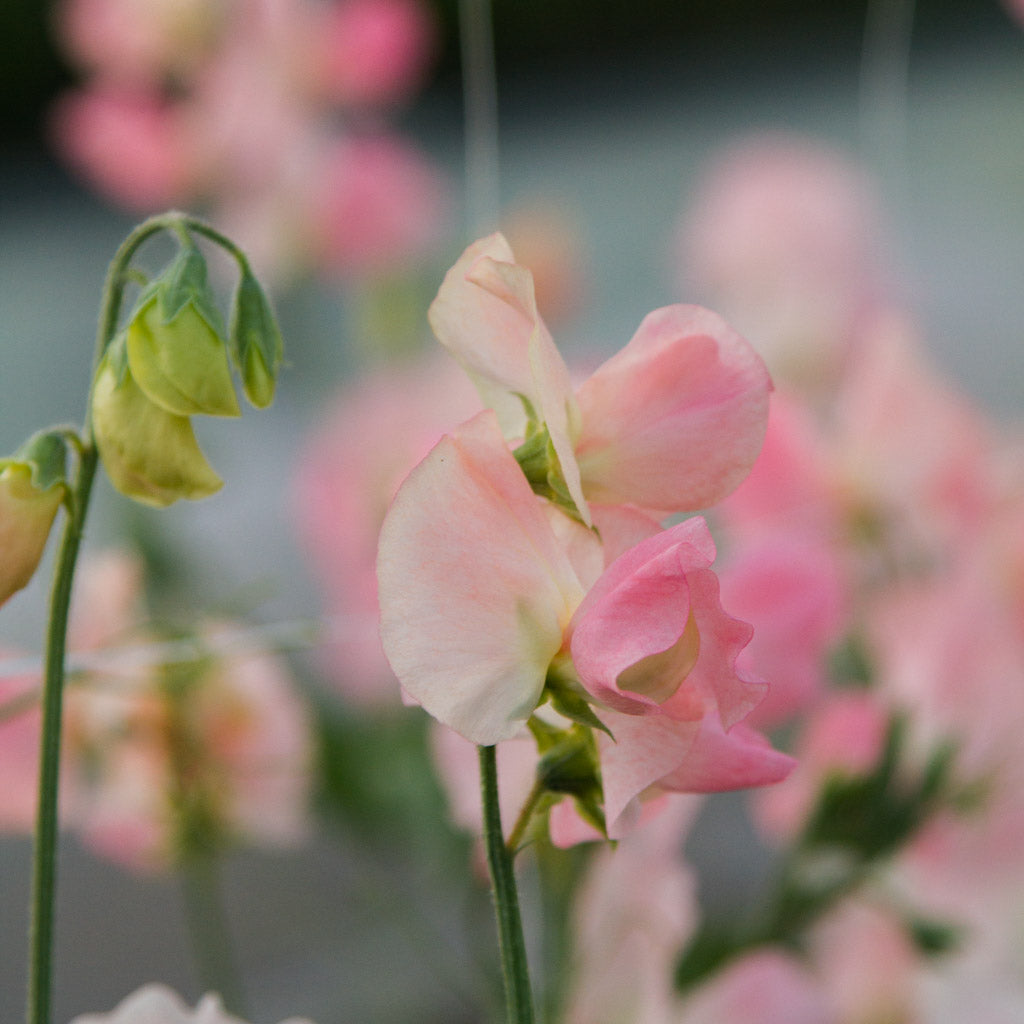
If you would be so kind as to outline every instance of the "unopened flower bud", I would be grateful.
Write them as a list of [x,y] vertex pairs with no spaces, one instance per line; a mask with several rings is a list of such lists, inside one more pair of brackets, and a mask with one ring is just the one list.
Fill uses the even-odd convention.
[[64,439],[56,432],[42,432],[33,436],[12,457],[0,459],[0,552],[0,604],[28,584],[38,565],[58,509],[67,494],[65,475],[66,449]]
[[151,400],[133,377],[123,346],[114,342],[100,362],[94,384],[92,404],[92,422],[98,450],[111,481],[120,492],[145,504],[163,508],[179,498],[199,499],[208,496],[221,489],[222,481],[209,465],[197,443],[188,416],[172,413],[163,405]]
[[266,295],[255,277],[246,268],[243,272],[233,299],[229,332],[231,353],[241,375],[247,400],[256,408],[266,408],[273,400],[277,372],[283,357],[283,343],[280,331]]
[[151,401],[178,416],[201,414],[236,417],[240,412],[231,376],[228,355],[220,317],[207,281],[205,260],[197,247],[191,245],[183,248],[164,273],[143,291],[125,331],[128,361],[136,383]]

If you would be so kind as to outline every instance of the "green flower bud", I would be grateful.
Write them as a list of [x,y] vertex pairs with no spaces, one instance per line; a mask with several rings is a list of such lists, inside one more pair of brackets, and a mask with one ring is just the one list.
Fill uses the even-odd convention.
[[0,604],[28,584],[39,563],[57,511],[67,494],[65,478],[66,444],[60,434],[42,431],[28,440],[12,457],[0,460]]
[[201,414],[236,417],[240,411],[230,371],[228,355],[219,313],[207,282],[205,261],[199,249],[191,245],[183,248],[164,273],[143,291],[125,331],[128,361],[134,380],[151,401],[178,416]]
[[255,408],[266,408],[273,400],[277,372],[283,357],[283,343],[280,331],[266,295],[256,279],[246,267],[243,272],[233,299],[230,321],[229,338],[232,357],[241,374],[247,399]]
[[101,360],[93,386],[92,423],[98,451],[113,485],[122,493],[144,504],[163,508],[179,498],[200,499],[215,493],[222,485],[222,481],[208,464],[196,440],[188,417],[171,412],[163,405],[151,400],[135,380],[122,346],[115,341]]

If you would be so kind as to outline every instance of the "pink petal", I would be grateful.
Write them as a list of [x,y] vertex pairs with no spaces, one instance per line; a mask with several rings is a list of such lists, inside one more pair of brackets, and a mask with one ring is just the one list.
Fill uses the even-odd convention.
[[760,450],[764,436],[771,383],[763,363],[750,346],[717,315],[700,307],[675,305],[649,313],[628,345],[605,363],[577,390],[583,426],[576,447],[585,492],[590,500],[611,504],[629,503],[666,512],[705,509],[733,490],[748,472]]
[[711,793],[774,784],[786,778],[796,765],[795,759],[773,748],[765,737],[740,722],[726,733],[717,716],[712,713],[705,716],[699,732],[681,764],[658,781],[661,786],[672,791],[692,793]]
[[[687,577],[690,572],[710,566],[715,554],[714,544],[703,520],[696,517],[641,542],[617,559],[590,590],[574,617],[571,645],[573,659],[583,686],[601,702],[624,713],[641,714],[654,710],[666,697],[624,690],[618,677],[645,659],[670,651],[684,635],[691,616],[691,600]],[[692,660],[681,669],[679,659],[669,658],[663,674],[671,675],[678,668],[678,678],[664,678],[664,685],[674,693],[692,667]],[[686,662],[686,651],[679,652]]]
[[378,578],[384,651],[403,688],[431,714],[477,744],[492,744],[514,735],[536,707],[550,663],[563,644],[563,631],[583,594],[566,555],[559,546],[543,510],[505,444],[494,413],[488,409],[439,442],[401,487],[383,524],[378,555]]
[[521,396],[529,400],[537,414],[547,427],[570,493],[585,522],[590,523],[571,440],[580,424],[568,370],[537,310],[532,274],[515,262],[506,239],[498,233],[471,245],[447,275],[429,312],[430,323],[440,342],[452,351],[477,386],[485,403],[495,408],[507,436],[520,434],[524,420]]

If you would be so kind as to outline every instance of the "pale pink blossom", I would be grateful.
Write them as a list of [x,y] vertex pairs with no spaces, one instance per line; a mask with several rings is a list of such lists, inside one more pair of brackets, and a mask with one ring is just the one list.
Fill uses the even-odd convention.
[[682,1004],[678,1020],[687,1024],[835,1024],[849,1024],[831,1009],[815,975],[793,955],[768,949],[756,951],[729,965],[699,988]]
[[448,189],[438,170],[411,144],[394,135],[380,133],[362,136],[352,135],[325,147],[306,185],[311,190],[308,235],[322,265],[327,269],[355,275],[380,274],[427,255],[443,236],[450,209]]
[[[208,994],[202,997],[193,1010],[172,990],[162,984],[150,983],[128,996],[110,1013],[89,1013],[75,1017],[70,1024],[245,1024],[240,1019],[226,1012],[218,995]],[[311,1024],[304,1018],[290,1018],[280,1024]]]
[[377,567],[380,595],[382,641],[387,659],[406,692],[431,714],[475,743],[492,744],[515,735],[537,706],[551,662],[563,645],[565,629],[584,593],[567,556],[558,543],[540,503],[505,444],[493,413],[486,411],[441,440],[400,487],[382,527]]
[[167,74],[187,74],[206,54],[222,25],[225,5],[204,0],[63,0],[57,11],[57,27],[61,40],[72,57],[90,71],[101,73],[106,79],[143,85],[156,84]]
[[694,928],[697,913],[694,873],[682,858],[681,847],[698,805],[697,798],[677,801],[672,808],[628,835],[615,847],[596,851],[576,896],[573,914],[575,942],[573,972],[565,1019],[567,1024],[678,1024],[678,1001],[671,984],[674,962]]
[[718,501],[736,487],[752,466],[763,440],[771,382],[763,365],[750,346],[714,313],[692,306],[669,306],[648,315],[628,345],[597,369],[574,394],[567,370],[538,311],[530,271],[516,263],[506,239],[498,233],[471,244],[448,273],[428,314],[436,336],[456,357],[477,386],[485,403],[495,409],[508,437],[519,437],[529,417],[523,398],[548,431],[569,493],[585,523],[589,521],[588,500],[609,504],[629,503],[661,513],[698,510]]
[[341,2],[314,6],[310,13],[307,52],[315,67],[319,87],[346,107],[375,107],[404,101],[420,86],[436,46],[436,28],[426,6],[417,0],[341,0]]
[[[35,828],[39,765],[39,739],[41,727],[40,684],[38,676],[26,673],[22,675],[0,675],[0,778],[4,779],[0,791],[0,833],[9,831],[30,834]],[[12,651],[0,651],[0,662],[14,658]]]
[[178,106],[146,92],[127,87],[100,85],[63,95],[53,111],[52,130],[58,148],[71,166],[93,181],[104,194],[139,212],[178,204],[189,194],[195,174],[183,133],[182,112]]
[[[751,630],[721,611],[715,577],[706,568],[714,550],[702,519],[689,520],[655,535],[619,557],[598,580],[589,603],[572,561],[503,440],[494,413],[487,411],[442,440],[404,482],[384,522],[378,558],[383,645],[389,660],[406,692],[435,717],[475,743],[491,744],[515,735],[535,709],[550,673],[591,691],[617,742],[602,745],[602,770],[610,826],[628,828],[640,810],[633,800],[656,784],[673,791],[709,791],[778,781],[792,764],[763,740],[735,725],[763,695],[765,684],[738,676],[734,663]],[[599,546],[596,535],[556,513],[583,545]],[[691,556],[698,567],[687,577],[685,559]],[[609,703],[633,714],[615,714]]]
[[743,332],[761,353],[779,381],[814,394],[834,383],[859,335],[862,319],[883,298],[883,235],[878,201],[864,172],[843,153],[815,140],[779,132],[758,134],[735,143],[712,161],[678,230],[677,259],[684,291],[700,294]]

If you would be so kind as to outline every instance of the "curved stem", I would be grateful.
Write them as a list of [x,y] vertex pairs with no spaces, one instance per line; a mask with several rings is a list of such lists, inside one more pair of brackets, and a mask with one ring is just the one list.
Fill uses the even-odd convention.
[[542,781],[537,778],[523,805],[506,842],[506,846],[510,855],[513,859],[523,844],[524,839],[538,805],[547,791]]
[[507,1024],[534,1024],[534,1010],[512,858],[503,838],[498,797],[496,755],[494,746],[479,746],[479,757],[486,854],[492,883],[506,1001]]
[[[91,423],[92,390],[90,386],[83,436],[77,447],[78,467],[62,535],[51,591],[45,647],[37,821],[33,859],[27,1011],[27,1024],[50,1024],[58,830],[58,799],[67,626],[74,573],[98,461]],[[117,330],[126,285],[130,282],[129,263],[143,242],[182,219],[182,215],[174,213],[151,218],[135,228],[120,246],[106,274],[94,359],[94,372]]]

